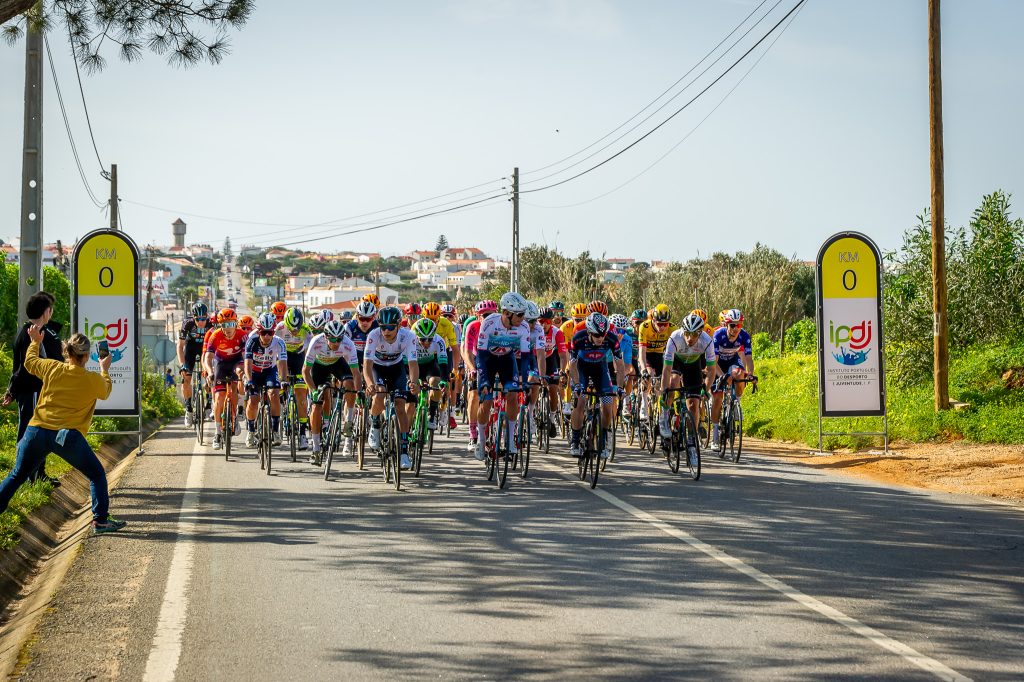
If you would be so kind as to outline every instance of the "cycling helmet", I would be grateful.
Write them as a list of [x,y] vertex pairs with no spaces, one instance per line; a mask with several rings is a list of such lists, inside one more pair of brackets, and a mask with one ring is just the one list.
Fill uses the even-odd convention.
[[427,302],[422,309],[422,314],[428,318],[435,321],[440,317],[442,310],[440,305],[435,302]]
[[586,304],[578,303],[574,304],[571,310],[571,315],[574,319],[579,320],[583,319],[587,316],[588,312]]
[[586,319],[586,328],[589,333],[598,336],[606,334],[609,329],[609,320],[602,314],[598,312],[591,312]]
[[543,321],[544,320],[550,321],[554,319],[555,313],[553,309],[549,307],[545,307],[540,309],[539,319]]
[[270,312],[278,319],[282,319],[286,313],[287,309],[286,304],[282,301],[276,301],[271,305]]
[[540,316],[540,310],[536,303],[532,301],[527,301],[526,304],[525,319],[528,321],[536,321]]
[[436,323],[428,317],[423,317],[412,325],[412,330],[419,340],[427,340],[434,338],[436,327]]
[[378,296],[374,293],[370,293],[363,296],[361,301],[368,302],[373,304],[375,308],[379,308],[381,304]]
[[[277,321],[275,317],[272,313],[263,313],[258,318],[256,324],[257,328],[261,331],[273,331],[277,325]],[[293,308],[289,312],[297,310]],[[286,312],[286,318],[289,316]]]
[[497,303],[489,298],[481,301],[476,305],[475,309],[476,315],[482,315],[497,312]]
[[614,314],[609,317],[609,322],[614,326],[619,329],[624,329],[628,326],[629,322],[625,315],[619,314]]
[[671,318],[671,313],[670,308],[664,303],[656,305],[652,312],[651,318],[654,322],[665,323],[669,322]]
[[335,319],[333,312],[325,309],[320,311],[320,315],[321,315],[323,319],[325,324]]
[[340,320],[331,320],[324,325],[324,335],[330,339],[339,339],[345,335],[346,331],[345,325]]
[[691,314],[694,314],[698,316],[707,324],[708,314],[704,309],[697,308],[691,311]]
[[378,313],[378,323],[385,326],[392,325],[396,326],[400,324],[402,317],[401,311],[396,306],[388,306],[381,309]]
[[608,308],[607,304],[602,301],[594,300],[587,307],[588,312],[597,312],[604,316],[608,316]]
[[454,317],[457,313],[455,306],[449,303],[447,303],[440,306],[440,314],[446,317]]
[[377,306],[370,301],[363,300],[356,308],[355,313],[358,317],[365,318],[373,318],[377,313]]
[[237,303],[234,301],[228,301],[227,306],[229,308],[233,310],[237,309]]
[[565,307],[564,303],[560,300],[551,300],[548,307],[555,313],[560,315],[564,313]]
[[206,304],[202,302],[198,302],[192,306],[191,313],[194,318],[207,318],[209,315],[209,310]]
[[249,315],[244,315],[239,318],[238,325],[239,329],[243,332],[247,333],[252,331],[255,325],[255,320]]
[[641,322],[647,318],[647,313],[642,309],[635,309],[631,314],[630,319],[633,321],[639,321]]
[[527,307],[527,301],[519,294],[515,292],[508,292],[503,294],[500,300],[499,305],[502,310],[515,314],[521,313],[525,314]]
[[719,326],[726,326],[726,314],[730,311],[726,310],[722,310],[719,314]]
[[[304,316],[301,310],[297,307],[291,307],[286,313],[284,319],[285,326],[291,331],[295,331],[302,327],[304,320]],[[277,317],[270,313],[274,317],[275,321]]]
[[311,330],[317,333],[322,332],[326,323],[322,313],[317,313],[312,315],[309,321],[309,326]]
[[682,331],[689,333],[700,333],[704,328],[705,323],[698,315],[691,313],[682,320]]
[[744,319],[742,312],[738,309],[730,309],[724,314],[725,324],[736,324],[741,326]]
[[210,323],[213,325],[218,325],[220,322],[220,316],[218,312],[215,312],[211,314],[210,319]]
[[226,308],[221,310],[219,314],[219,322],[223,324],[227,322],[237,322],[237,317],[234,309]]
[[422,314],[422,307],[418,303],[412,302],[407,304],[405,308],[405,315],[414,315],[418,316]]
[[353,317],[353,310],[344,310],[341,315],[340,318],[342,322],[346,322],[350,321]]
[[464,313],[458,316],[457,321],[460,325],[464,325],[467,319],[468,321],[469,317],[470,316]]

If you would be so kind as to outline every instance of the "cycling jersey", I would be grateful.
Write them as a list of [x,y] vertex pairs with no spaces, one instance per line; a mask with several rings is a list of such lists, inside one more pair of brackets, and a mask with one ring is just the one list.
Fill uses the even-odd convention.
[[453,322],[452,323],[450,319],[449,322],[452,326],[455,332],[456,340],[455,346],[460,345],[462,341],[464,330],[463,326]]
[[525,321],[511,328],[507,328],[504,323],[504,315],[496,314],[488,317],[480,327],[476,347],[478,354],[482,351],[487,351],[490,355],[499,357],[511,354],[529,353],[531,349],[530,343],[531,339],[530,331]]
[[430,343],[425,348],[418,338],[415,345],[415,353],[417,361],[420,365],[428,364],[435,362],[442,364],[448,364],[448,358],[447,347],[441,336],[435,334]]
[[471,315],[464,321],[462,325],[463,331],[463,337],[465,337],[466,332],[471,324],[479,318],[475,315]]
[[247,340],[244,349],[244,359],[252,361],[253,369],[258,371],[277,366],[278,361],[287,361],[287,352],[284,341],[277,336],[271,337],[270,345],[264,346],[258,334],[253,334]]
[[275,335],[282,340],[288,353],[301,355],[305,352],[308,342],[314,336],[308,325],[304,324],[293,333],[284,322],[279,322],[275,328]]
[[464,334],[463,347],[464,354],[470,354],[475,355],[479,336],[479,330],[482,320],[474,319],[471,321],[467,321],[466,329]]
[[447,348],[453,348],[458,344],[458,340],[454,325],[447,319],[443,317],[439,317],[436,323],[436,335],[440,336],[444,342]]
[[559,328],[552,324],[545,335],[544,344],[546,355],[550,357],[554,353],[562,353],[568,350],[565,337]]
[[305,366],[322,365],[334,365],[340,359],[345,359],[349,367],[357,367],[358,361],[355,345],[350,338],[342,337],[336,349],[331,349],[325,334],[321,333],[315,336],[310,340],[305,359]]
[[204,349],[205,353],[213,353],[218,363],[234,363],[241,359],[243,354],[243,335],[236,330],[232,338],[228,338],[223,329],[218,329],[213,331],[209,336]]
[[393,342],[389,342],[384,339],[382,330],[379,328],[372,331],[367,338],[364,350],[364,357],[372,360],[374,364],[388,366],[416,360],[416,352],[417,338],[410,330],[403,328],[398,328],[396,337]]
[[533,327],[529,327],[529,323],[527,323],[530,333],[530,348],[531,354],[537,350],[542,350],[546,352],[546,344],[545,333],[542,326],[538,323],[535,323]]
[[668,325],[664,328],[660,330],[655,329],[653,322],[648,319],[643,322],[640,326],[638,334],[639,346],[648,350],[648,354],[663,352],[669,339],[673,332],[671,325]]
[[619,341],[622,352],[623,361],[627,365],[631,365],[633,358],[633,344],[631,336],[622,330],[613,330],[615,331],[610,331],[609,335],[615,334]]
[[709,365],[713,365],[716,361],[715,348],[711,338],[703,331],[692,346],[685,341],[682,329],[678,329],[671,334],[667,343],[664,354],[664,360],[666,367],[675,363],[689,364],[698,362],[702,357]]
[[203,327],[199,327],[194,319],[190,317],[185,320],[179,330],[179,340],[183,340],[190,344],[202,345],[206,334],[211,328],[208,320]]
[[574,335],[577,323],[575,319],[570,317],[563,322],[560,329],[567,343],[571,342]]
[[571,358],[580,363],[591,364],[602,363],[607,364],[614,358],[623,358],[618,338],[612,334],[608,334],[599,342],[594,342],[587,330],[582,330],[573,337],[571,345]]
[[735,360],[742,359],[743,356],[752,354],[752,341],[750,335],[746,330],[740,329],[736,339],[730,340],[728,334],[728,329],[725,327],[720,327],[715,332],[713,338],[715,350],[723,364],[732,364]]
[[349,336],[353,342],[360,357],[363,355],[367,336],[378,327],[378,323],[376,319],[372,320],[369,330],[364,332],[360,327],[357,319],[354,319],[345,324],[348,331]]

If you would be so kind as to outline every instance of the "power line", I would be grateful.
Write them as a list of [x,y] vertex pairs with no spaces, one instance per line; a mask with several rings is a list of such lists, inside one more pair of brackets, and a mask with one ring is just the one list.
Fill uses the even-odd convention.
[[715,85],[730,72],[763,42],[807,0],[799,0],[776,24],[730,66],[695,96],[660,123],[642,136],[614,154],[600,162],[570,177],[542,187],[520,191],[520,194],[532,193],[547,190],[570,182],[603,166],[631,149],[661,128],[692,104]]
[[585,157],[562,169],[535,179],[524,184],[534,184],[561,174],[572,168],[576,167],[611,147],[648,121],[692,87],[697,81],[711,70],[775,10],[781,4],[782,0],[776,0],[775,4],[753,24],[734,42],[713,61],[709,64],[682,89],[637,123],[608,143]]
[[702,126],[705,121],[712,116],[760,63],[795,20],[801,10],[798,10],[752,65],[740,78],[707,115],[703,118],[673,146],[644,169],[624,182],[613,188],[598,195],[585,200],[568,204],[555,206],[523,202],[530,206],[547,209],[560,209],[576,207],[604,198],[618,191],[643,176],[671,154]]
[[74,40],[71,31],[70,24],[67,24],[69,38],[75,70],[88,129],[94,151],[101,170],[101,174],[108,178],[106,167],[101,159],[91,124],[91,120],[84,93],[77,57],[75,53]]
[[636,113],[614,129],[589,145],[564,158],[536,169],[525,171],[521,175],[528,175],[549,169],[573,158],[593,147],[617,132],[639,116],[672,90],[713,54],[765,4],[768,0],[762,0],[749,14],[706,54],[685,73],[671,85]]
[[103,203],[98,200],[90,186],[83,168],[80,159],[69,122],[50,49],[46,36],[44,34],[44,43],[51,72],[58,100],[73,156],[81,179],[91,201],[95,204],[97,208],[103,208]]

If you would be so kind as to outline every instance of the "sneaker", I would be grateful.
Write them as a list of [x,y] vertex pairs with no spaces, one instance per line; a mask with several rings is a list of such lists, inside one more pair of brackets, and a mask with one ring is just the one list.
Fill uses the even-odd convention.
[[477,440],[471,438],[467,443],[466,447],[467,451],[474,452],[476,449],[477,444]]
[[567,416],[571,414],[573,409],[571,403],[562,403],[562,413]]
[[308,449],[309,443],[308,439],[306,435],[301,435],[299,439],[298,449],[304,451]]
[[185,428],[190,428],[193,426],[192,413],[186,410],[184,417]]
[[374,450],[380,446],[381,438],[381,429],[376,427],[371,427],[369,437],[369,447]]
[[428,418],[428,429],[432,431],[437,429],[437,419],[435,418]]
[[479,461],[483,461],[485,457],[484,441],[481,439],[474,443],[474,454],[475,458]]
[[660,425],[660,434],[663,439],[668,440],[672,435],[672,431],[670,426],[667,421],[662,421]]
[[518,454],[517,439],[513,439],[508,446],[508,454],[513,455]]
[[245,446],[251,448],[255,446],[255,434],[250,431],[246,433]]
[[283,440],[282,435],[280,431],[276,431],[273,435],[273,445],[278,446],[282,445]]
[[214,438],[212,444],[212,449],[218,450],[223,448],[222,436],[218,433]]
[[553,419],[548,427],[548,434],[551,439],[557,437],[557,427]]
[[92,526],[94,534],[100,534],[114,532],[121,530],[127,525],[127,522],[121,520],[117,520],[108,515],[107,519],[103,521],[93,520]]
[[571,445],[569,451],[570,456],[578,458],[582,456],[582,451],[580,445],[577,443]]
[[346,422],[343,426],[342,435],[347,438],[351,438],[353,434],[354,429],[353,422]]
[[343,446],[341,455],[344,457],[354,456],[355,450],[352,446],[353,442],[351,438],[346,438]]
[[412,463],[411,459],[408,454],[404,453],[400,455],[400,465],[402,469],[407,470],[412,468]]
[[718,438],[713,438],[711,442],[711,448],[715,450],[717,450],[721,448],[721,446],[720,442]]
[[449,430],[454,430],[458,425],[457,421],[454,416],[450,415],[449,416],[449,427],[448,425]]
[[236,436],[240,435],[241,429],[241,419],[236,419],[234,423],[233,435]]
[[599,454],[599,458],[603,460],[608,460],[610,455],[610,451],[608,448],[604,448]]
[[688,465],[692,467],[696,467],[697,455],[697,451],[695,447],[691,446],[687,448],[688,460]]
[[314,448],[311,452],[309,459],[309,463],[315,466],[320,466],[321,461],[321,455],[320,450]]

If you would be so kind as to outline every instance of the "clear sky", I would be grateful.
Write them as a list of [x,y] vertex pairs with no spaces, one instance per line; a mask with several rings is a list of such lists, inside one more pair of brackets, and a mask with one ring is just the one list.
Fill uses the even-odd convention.
[[[430,2],[259,2],[250,24],[232,35],[233,51],[221,65],[179,70],[149,52],[142,63],[124,64],[111,52],[104,72],[82,77],[103,162],[118,162],[124,226],[140,243],[169,243],[171,222],[180,215],[188,224],[188,241],[283,242],[345,230],[231,223],[187,214],[265,223],[307,225],[362,214],[495,180],[521,167],[525,190],[557,181],[604,159],[677,109],[741,52],[729,53],[707,76],[635,132],[590,161],[542,182],[537,179],[566,165],[530,174],[593,143],[633,115],[686,72],[755,7],[755,0],[441,0]],[[758,241],[808,260],[824,239],[839,229],[859,229],[891,249],[929,200],[926,0],[809,0],[788,30],[726,101],[722,101],[766,44],[687,110],[622,156],[571,183],[522,196],[521,243],[545,242],[573,254],[587,248],[609,256],[684,259],[716,250],[748,250]],[[1024,69],[1024,3],[1011,0],[947,0],[942,4],[947,221],[963,226],[983,194],[1002,187],[1024,202]],[[441,232],[455,245],[477,246],[500,256],[511,251],[511,204],[497,203],[357,235],[331,237],[303,248],[369,250],[395,254],[432,246]],[[89,201],[73,163],[50,76],[46,70],[44,238],[69,241],[106,222]],[[0,48],[0,238],[19,234],[24,44]],[[54,57],[81,157],[98,196],[110,194],[88,140],[68,46],[53,34]],[[786,0],[740,44],[745,49],[797,1]],[[616,192],[587,203],[639,174],[707,117],[706,121],[658,165]],[[470,192],[413,207],[418,208],[503,186],[500,180]]]

